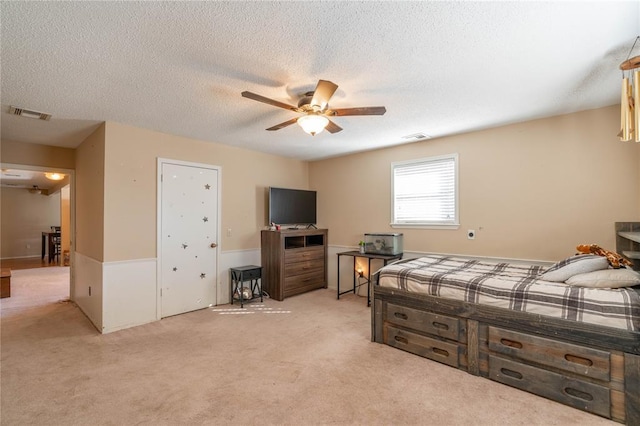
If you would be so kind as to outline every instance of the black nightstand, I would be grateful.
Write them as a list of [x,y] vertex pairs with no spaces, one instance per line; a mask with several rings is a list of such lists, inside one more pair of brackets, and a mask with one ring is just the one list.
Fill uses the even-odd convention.
[[[244,303],[257,298],[259,293],[261,303],[263,300],[262,286],[261,282],[262,266],[248,265],[245,266],[230,268],[230,303],[233,304],[235,294],[237,291],[242,309]],[[252,297],[250,298],[244,298],[243,291],[243,283],[248,281]]]

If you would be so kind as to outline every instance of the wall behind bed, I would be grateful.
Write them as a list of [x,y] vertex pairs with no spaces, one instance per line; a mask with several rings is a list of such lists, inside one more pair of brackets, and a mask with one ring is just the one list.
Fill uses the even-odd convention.
[[[619,129],[619,107],[613,106],[419,142],[310,163],[310,187],[318,192],[319,223],[328,228],[330,245],[336,247],[354,247],[366,232],[404,232],[405,251],[443,253],[553,261],[574,253],[576,244],[595,243],[615,251],[614,221],[640,221],[640,143],[622,142],[615,136]],[[459,153],[459,194],[460,226],[458,230],[402,229],[390,227],[390,163],[398,161],[435,156],[450,153]],[[467,240],[467,229],[476,229],[476,240]]]

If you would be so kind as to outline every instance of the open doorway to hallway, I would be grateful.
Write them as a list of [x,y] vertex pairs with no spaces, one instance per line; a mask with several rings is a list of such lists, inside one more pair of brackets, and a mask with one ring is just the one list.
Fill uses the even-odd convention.
[[[16,271],[44,268],[38,275],[56,274],[60,279],[60,273],[54,269],[66,267],[63,275],[66,279],[64,299],[69,299],[71,292],[71,281],[70,276],[72,221],[71,204],[73,171],[3,163],[0,178],[0,195],[2,220],[0,225],[1,243],[0,265],[4,277],[11,273],[11,286],[15,280]],[[30,286],[30,290],[35,290],[37,286]],[[14,297],[14,290],[9,297]]]

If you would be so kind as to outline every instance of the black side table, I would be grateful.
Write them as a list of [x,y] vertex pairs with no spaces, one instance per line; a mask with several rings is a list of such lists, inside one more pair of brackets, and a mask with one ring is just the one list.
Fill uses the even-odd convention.
[[[390,261],[394,261],[402,259],[403,253],[401,253],[394,255],[388,255],[364,253],[357,251],[349,251],[337,253],[338,258],[337,271],[338,269],[337,290],[337,299],[339,299],[341,295],[351,292],[356,293],[356,289],[362,285],[367,285],[367,306],[370,306],[371,276],[372,274],[371,267],[371,260],[383,260],[383,266],[386,266]],[[353,266],[354,270],[353,283],[353,288],[345,291],[340,292],[340,260],[341,256],[349,256],[353,257]],[[356,258],[360,257],[368,259],[368,272],[367,277],[363,277],[366,281],[360,284],[356,284],[355,268],[356,264]]]
[[[261,280],[262,266],[248,265],[245,266],[230,268],[230,303],[233,304],[234,298],[234,294],[238,292],[241,308],[243,307],[245,301],[249,301],[257,298],[256,294],[259,294],[260,300],[262,303],[263,299]],[[249,281],[249,287],[252,297],[248,299],[245,299],[242,291],[244,282]]]

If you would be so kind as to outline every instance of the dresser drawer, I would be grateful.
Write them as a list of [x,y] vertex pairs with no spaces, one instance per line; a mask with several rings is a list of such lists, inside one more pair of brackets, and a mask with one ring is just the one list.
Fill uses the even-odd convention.
[[290,249],[284,250],[284,262],[285,264],[304,261],[308,260],[319,259],[325,259],[325,254],[324,247],[314,247],[310,248],[306,248]]
[[493,380],[557,401],[564,404],[610,418],[610,390],[606,387],[566,377],[562,375],[531,366],[489,355],[489,377]]
[[314,287],[314,286],[321,287],[325,285],[324,269],[319,272],[310,272],[289,277],[286,277],[284,281],[284,290],[285,292],[299,288]]
[[459,359],[459,347],[455,344],[431,338],[403,330],[387,325],[385,327],[384,340],[387,345],[413,353],[417,355],[437,361],[457,368],[460,364]]
[[610,356],[609,352],[558,341],[494,327],[488,327],[488,342],[490,351],[501,354],[554,367],[559,369],[608,382],[610,378]]
[[313,273],[321,275],[324,275],[324,259],[316,259],[312,260],[299,262],[288,264],[285,269],[285,277],[290,277],[309,273]]
[[459,331],[460,327],[458,319],[401,306],[390,303],[387,303],[386,312],[386,321],[393,324],[445,338],[456,341],[459,341]]

